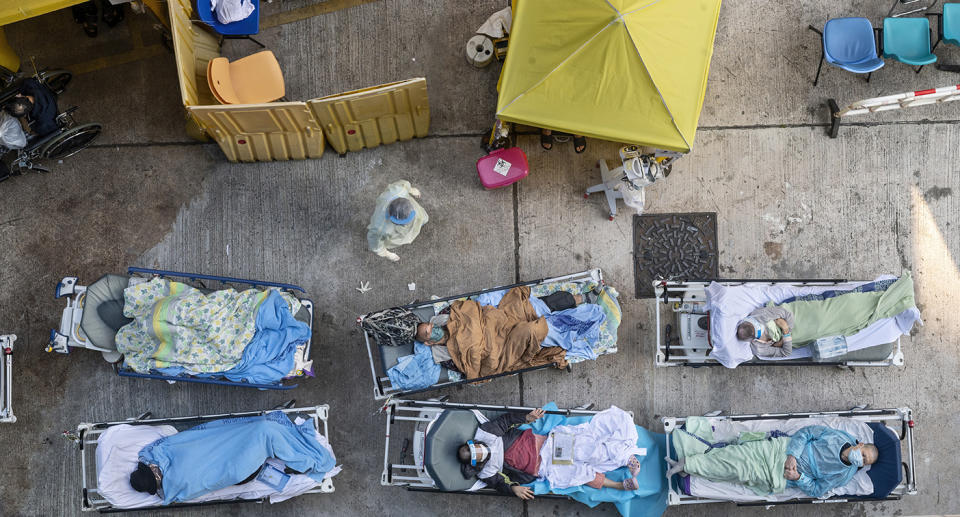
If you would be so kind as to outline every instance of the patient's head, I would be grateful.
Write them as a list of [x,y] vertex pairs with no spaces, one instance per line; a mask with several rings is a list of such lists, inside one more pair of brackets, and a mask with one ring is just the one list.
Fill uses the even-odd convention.
[[151,494],[157,494],[157,479],[149,465],[142,462],[138,462],[137,468],[130,476],[130,481],[132,488],[139,492],[145,492]]
[[28,98],[21,96],[16,96],[4,105],[4,109],[11,115],[15,117],[22,117],[31,112],[33,108],[33,104]]
[[873,444],[865,443],[861,443],[857,445],[846,449],[847,459],[850,463],[855,464],[859,467],[865,465],[870,465],[876,462],[878,457],[878,448]]
[[417,324],[417,329],[415,335],[416,340],[422,343],[438,343],[444,338],[444,331],[442,326],[431,323],[422,323]]
[[490,449],[485,443],[477,441],[470,440],[459,447],[457,453],[458,459],[461,464],[476,466],[481,465],[489,459],[490,455]]
[[737,338],[744,341],[753,339],[755,336],[755,328],[751,323],[747,322],[741,322],[737,328]]

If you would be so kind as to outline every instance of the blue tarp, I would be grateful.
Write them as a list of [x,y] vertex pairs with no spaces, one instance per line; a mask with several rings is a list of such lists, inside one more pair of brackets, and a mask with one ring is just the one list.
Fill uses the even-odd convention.
[[317,441],[314,426],[309,420],[297,426],[282,412],[276,411],[262,416],[233,418],[212,421],[155,441],[140,451],[139,457],[142,462],[159,466],[163,475],[162,482],[164,504],[188,500],[212,491],[239,483],[255,472],[270,458],[277,458],[296,471],[304,473],[319,482],[335,465],[335,456]]
[[[581,486],[551,491],[549,482],[541,478],[530,484],[536,494],[554,493],[568,496],[592,508],[604,502],[612,502],[623,517],[658,517],[666,510],[668,488],[665,477],[666,463],[664,459],[665,435],[648,431],[637,425],[638,436],[637,447],[647,448],[647,455],[641,458],[641,469],[637,476],[638,490],[628,492],[611,488],[596,489],[586,486]],[[520,429],[532,429],[535,434],[547,435],[557,425],[576,425],[590,421],[590,417],[566,417],[562,415],[548,414],[532,424],[522,425]],[[621,481],[629,476],[629,469],[622,467],[607,474],[607,478],[616,481]],[[542,408],[548,411],[555,411],[559,408],[552,402]]]
[[425,388],[437,383],[442,372],[442,367],[434,362],[433,355],[429,347],[417,341],[414,345],[414,354],[401,357],[396,365],[387,370],[387,374],[393,386],[403,390],[413,390]]

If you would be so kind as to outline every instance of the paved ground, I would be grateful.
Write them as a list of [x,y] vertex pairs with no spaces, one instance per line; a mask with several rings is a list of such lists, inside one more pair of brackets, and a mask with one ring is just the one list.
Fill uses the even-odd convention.
[[[893,61],[869,82],[834,68],[825,69],[819,88],[811,88],[820,42],[806,27],[843,14],[866,15],[878,23],[887,8],[871,2],[728,2],[723,7],[696,150],[678,163],[669,179],[649,190],[649,212],[717,211],[724,277],[857,278],[913,270],[925,323],[905,344],[906,367],[844,371],[829,368],[653,369],[653,304],[632,298],[630,217],[607,222],[600,198],[583,201],[581,191],[596,182],[594,162],[615,157],[617,145],[592,141],[582,156],[565,144],[546,154],[531,137],[520,139],[534,171],[514,188],[484,192],[472,172],[480,134],[487,130],[494,110],[496,69],[474,70],[461,59],[464,40],[503,1],[443,2],[439,0],[301,1],[265,5],[267,15],[291,13],[261,35],[283,64],[290,99],[303,99],[415,76],[427,76],[433,117],[430,138],[304,162],[237,165],[227,163],[216,146],[191,143],[184,133],[172,55],[163,50],[148,18],[137,16],[89,41],[62,11],[16,24],[7,31],[13,46],[45,65],[79,69],[63,101],[81,106],[78,119],[103,121],[107,129],[98,145],[61,164],[53,174],[20,177],[0,185],[0,314],[1,330],[18,333],[14,401],[19,422],[0,428],[0,515],[78,515],[78,453],[59,433],[83,421],[120,419],[148,409],[162,416],[269,407],[287,398],[278,393],[118,379],[97,354],[46,355],[41,351],[49,328],[56,325],[62,306],[49,295],[60,276],[74,273],[87,282],[134,264],[293,282],[303,285],[317,303],[314,340],[318,377],[293,392],[300,403],[330,403],[332,442],[344,467],[334,495],[305,497],[270,507],[251,505],[184,511],[175,515],[392,515],[415,512],[420,515],[614,515],[613,507],[590,510],[576,503],[432,495],[380,487],[383,418],[376,415],[364,350],[354,325],[356,315],[402,302],[600,266],[610,283],[621,288],[624,313],[619,354],[577,368],[573,374],[544,371],[445,392],[455,401],[618,405],[635,411],[639,423],[657,430],[656,416],[727,412],[834,410],[865,402],[876,407],[911,406],[916,412],[917,477],[921,493],[900,502],[780,507],[768,511],[713,504],[710,515],[911,515],[960,512],[951,430],[960,426],[955,336],[960,329],[951,307],[960,282],[957,266],[958,106],[948,105],[862,118],[834,140],[824,137],[825,97],[849,102],[859,98],[956,83],[956,76],[928,68],[919,76]],[[400,249],[401,263],[392,265],[365,250],[364,231],[375,196],[386,184],[404,177],[422,190],[431,221],[413,246]],[[248,42],[228,42],[230,56],[249,52]],[[960,60],[957,49],[940,46],[941,60]],[[668,515],[698,515],[705,509],[673,510]],[[353,289],[363,279],[373,290],[363,295]]]

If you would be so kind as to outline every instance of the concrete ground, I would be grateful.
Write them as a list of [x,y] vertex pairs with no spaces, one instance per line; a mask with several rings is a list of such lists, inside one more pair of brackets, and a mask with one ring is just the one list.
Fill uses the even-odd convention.
[[[464,41],[503,1],[378,0],[303,0],[266,4],[262,41],[279,55],[291,99],[304,99],[416,76],[427,76],[433,117],[429,138],[309,161],[236,165],[226,162],[216,145],[192,143],[185,134],[173,59],[147,17],[128,14],[126,23],[88,40],[63,10],[6,27],[11,45],[43,66],[71,68],[78,72],[61,103],[79,105],[78,120],[103,122],[106,129],[98,143],[43,175],[27,175],[0,184],[0,331],[17,333],[14,403],[19,422],[0,427],[0,516],[79,515],[78,451],[59,434],[80,422],[122,419],[146,410],[164,416],[269,408],[292,395],[239,389],[121,379],[95,353],[45,354],[42,347],[63,306],[50,295],[61,275],[78,275],[83,283],[133,265],[293,282],[305,287],[317,304],[313,352],[318,376],[291,393],[301,403],[331,405],[331,441],[344,468],[333,495],[307,496],[273,506],[239,505],[168,512],[172,515],[561,515],[616,515],[609,505],[590,510],[579,503],[422,494],[380,486],[384,419],[376,413],[362,340],[354,324],[357,314],[416,300],[599,266],[621,292],[624,315],[618,354],[576,367],[573,374],[543,371],[445,391],[452,401],[573,406],[590,402],[634,410],[639,424],[658,431],[658,415],[847,409],[856,404],[914,408],[918,494],[896,502],[747,508],[724,505],[668,510],[666,515],[916,515],[960,512],[953,430],[960,427],[957,333],[952,297],[960,290],[957,188],[960,103],[861,117],[834,141],[824,135],[824,98],[856,99],[957,83],[957,76],[928,67],[919,75],[892,60],[867,83],[860,77],[826,66],[819,88],[810,85],[817,64],[819,39],[805,27],[842,15],[864,15],[878,24],[887,8],[874,2],[744,0],[724,3],[695,151],[677,163],[669,179],[650,188],[648,212],[717,211],[723,277],[868,279],[878,274],[912,271],[925,324],[904,340],[906,367],[845,370],[830,368],[653,369],[653,302],[633,299],[631,217],[625,212],[609,223],[600,197],[582,200],[583,189],[597,182],[596,159],[615,159],[618,145],[590,140],[586,153],[576,156],[568,143],[544,153],[534,137],[520,138],[534,172],[512,188],[485,192],[474,177],[480,135],[489,129],[496,100],[497,66],[475,71],[462,58]],[[400,249],[396,265],[367,252],[363,235],[375,197],[390,182],[404,177],[420,188],[431,219],[415,244]],[[230,41],[225,53],[240,56],[255,49],[248,42]],[[960,61],[960,50],[940,45],[941,61]],[[371,282],[369,293],[354,290],[360,280]]]

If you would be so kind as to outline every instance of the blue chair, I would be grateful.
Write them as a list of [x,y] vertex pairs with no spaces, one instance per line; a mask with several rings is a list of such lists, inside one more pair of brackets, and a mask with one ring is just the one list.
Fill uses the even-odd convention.
[[196,11],[200,21],[207,25],[221,36],[221,43],[223,39],[247,39],[257,44],[262,48],[266,47],[251,36],[259,33],[259,22],[260,4],[259,0],[251,0],[255,10],[245,19],[227,24],[220,23],[215,14],[211,9],[211,0],[196,0]]
[[923,66],[937,62],[937,57],[932,53],[929,22],[928,18],[902,18],[893,17],[884,19],[882,32],[883,54],[884,58],[892,58],[906,64],[919,67],[915,70],[918,74]]
[[813,85],[817,85],[824,61],[838,67],[854,73],[867,74],[867,82],[872,72],[884,66],[884,62],[878,56],[874,30],[870,22],[865,18],[838,18],[829,20],[825,25],[823,33],[811,25],[809,28],[821,35],[821,58]]

